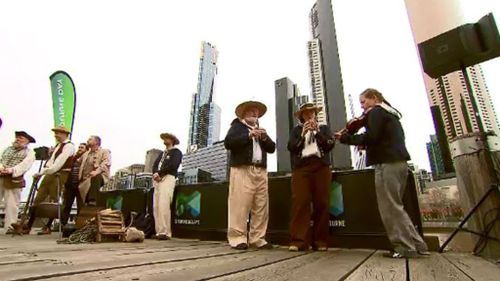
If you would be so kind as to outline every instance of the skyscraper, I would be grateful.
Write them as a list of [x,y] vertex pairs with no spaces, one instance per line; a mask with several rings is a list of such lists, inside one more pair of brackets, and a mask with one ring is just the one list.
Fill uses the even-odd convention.
[[[480,130],[473,109],[470,96],[474,97],[479,109],[479,116],[486,129],[500,132],[498,121],[480,65],[467,67],[467,75],[471,84],[473,93],[468,93],[465,77],[461,70],[440,77],[436,79],[431,78],[422,71],[436,131],[446,174],[453,171],[448,145],[451,139],[462,135]],[[428,1],[412,0],[405,0],[411,26],[416,46],[420,43],[465,23],[459,1],[453,0]]]
[[286,172],[291,171],[290,153],[287,148],[290,133],[294,127],[298,124],[298,120],[294,116],[294,112],[296,112],[302,104],[308,102],[309,97],[300,95],[300,92],[296,84],[293,83],[288,77],[284,77],[275,81],[276,121],[276,132],[277,136],[276,140],[277,160],[277,172]]
[[211,177],[218,181],[228,181],[228,164],[229,152],[225,149],[223,141],[219,141],[207,147],[201,148],[185,155],[184,155],[182,163],[182,171],[185,172],[189,170],[201,168],[203,170],[211,173]]
[[328,116],[326,112],[325,81],[323,75],[323,68],[322,63],[320,46],[319,39],[315,39],[308,42],[308,51],[310,67],[310,78],[313,102],[316,106],[321,107],[325,110],[319,112],[317,117],[319,123],[324,125],[328,124]]
[[445,174],[444,162],[442,156],[441,151],[438,140],[436,135],[431,135],[430,138],[430,142],[426,143],[428,155],[432,173],[434,179],[438,178],[442,175]]
[[144,172],[151,173],[152,173],[154,163],[159,155],[163,153],[163,151],[158,149],[151,149],[146,152],[145,163],[145,165]]
[[216,47],[207,42],[202,42],[201,50],[197,90],[193,95],[192,99],[190,124],[188,144],[188,152],[199,148],[208,146],[219,140],[220,130],[220,117],[221,111],[219,106],[214,103],[214,93],[217,70],[217,62],[218,52]]
[[[324,118],[332,130],[336,131],[342,129],[347,122],[345,98],[344,96],[339,55],[331,0],[318,0],[313,6],[310,13],[310,19],[312,35],[313,40],[308,42],[308,46],[310,65],[311,84],[313,96],[313,101],[318,105],[324,104]],[[343,169],[352,168],[350,148],[345,145],[338,145],[333,149],[332,158],[333,169]],[[324,119],[321,114],[319,118]]]

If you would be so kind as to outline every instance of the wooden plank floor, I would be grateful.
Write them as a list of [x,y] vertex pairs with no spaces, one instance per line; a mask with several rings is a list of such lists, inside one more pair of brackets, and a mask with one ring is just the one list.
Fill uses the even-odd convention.
[[230,249],[226,243],[178,239],[167,241],[147,240],[143,243],[125,243],[115,242],[95,244],[56,244],[57,235],[47,236],[38,236],[34,235],[18,237],[0,235],[0,280],[168,280],[333,280],[500,280],[500,268],[496,265],[477,257],[458,253],[434,254],[430,257],[409,260],[384,258],[381,251],[356,249],[331,249],[327,252],[308,252],[292,253],[281,247],[270,250],[258,250],[238,251]]

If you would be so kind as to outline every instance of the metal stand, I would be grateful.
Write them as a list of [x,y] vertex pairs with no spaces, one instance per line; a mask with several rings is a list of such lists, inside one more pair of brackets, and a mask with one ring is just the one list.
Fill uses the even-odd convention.
[[58,173],[56,173],[57,189],[57,195],[58,197],[57,202],[58,222],[58,232],[59,230],[58,237],[58,241],[61,241],[62,239],[62,232],[61,213],[61,192],[60,174]]
[[[500,191],[500,186],[496,185],[492,185],[490,189],[483,195],[479,201],[467,214],[458,226],[438,250],[441,254],[446,247],[451,241],[454,237],[459,231],[463,231],[471,233],[482,237],[488,239],[494,240],[500,242],[500,239],[493,237],[489,236],[489,233],[481,233],[467,229],[467,228],[463,227],[481,205],[488,197],[492,192],[496,191]],[[480,241],[475,245],[474,254],[477,254],[477,249],[478,251]]]
[[[28,213],[37,191],[37,186],[40,179],[41,178],[36,178],[38,179],[33,179],[32,185],[31,185],[29,194],[25,205],[23,211],[21,215],[21,219],[19,223],[19,227],[17,228],[13,228],[13,231],[12,236],[18,235],[22,236],[23,234],[24,224],[27,218]],[[40,172],[43,166],[44,161],[42,159],[39,166],[38,171],[39,172]]]

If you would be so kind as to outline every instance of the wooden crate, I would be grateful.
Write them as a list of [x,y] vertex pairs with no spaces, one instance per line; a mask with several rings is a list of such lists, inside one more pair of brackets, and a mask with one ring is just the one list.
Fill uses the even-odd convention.
[[122,213],[118,210],[113,210],[108,209],[97,212],[97,222],[98,230],[96,239],[97,243],[102,241],[102,235],[109,235],[118,236],[119,240],[122,240],[125,232],[124,219]]

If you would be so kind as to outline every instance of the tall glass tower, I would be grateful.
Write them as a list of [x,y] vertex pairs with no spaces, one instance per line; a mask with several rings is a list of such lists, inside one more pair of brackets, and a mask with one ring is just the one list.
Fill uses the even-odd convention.
[[[310,72],[313,102],[318,106],[323,106],[323,112],[318,115],[318,121],[323,124],[327,124],[333,131],[337,131],[343,128],[347,121],[347,112],[344,94],[340,63],[332,4],[331,0],[317,0],[311,9],[309,17],[310,21],[311,31],[313,39],[308,42],[308,50],[310,66]],[[352,168],[351,155],[350,147],[345,145],[337,145],[332,151],[332,168],[339,170]]]
[[211,145],[219,140],[220,130],[220,116],[221,110],[219,106],[214,103],[215,82],[217,73],[217,62],[218,52],[216,47],[207,42],[203,41],[201,48],[197,92],[193,94],[192,100],[188,146],[188,152]]

